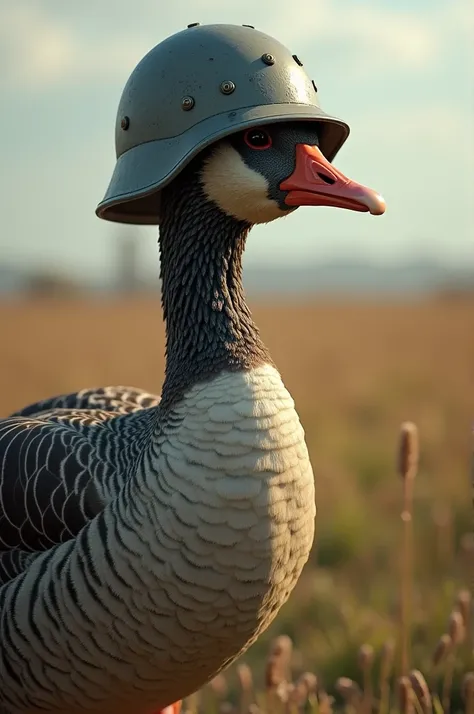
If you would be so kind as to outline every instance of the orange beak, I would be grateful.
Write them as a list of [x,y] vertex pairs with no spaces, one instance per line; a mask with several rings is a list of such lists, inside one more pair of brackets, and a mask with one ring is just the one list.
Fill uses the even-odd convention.
[[348,178],[329,163],[318,147],[299,143],[296,147],[296,165],[293,174],[280,184],[280,188],[288,193],[285,199],[285,203],[290,206],[330,206],[365,212],[369,211],[373,215],[380,215],[385,212],[386,206],[384,199],[375,191]]
[[179,701],[169,706],[157,713],[158,714],[180,714],[181,710],[181,701]]

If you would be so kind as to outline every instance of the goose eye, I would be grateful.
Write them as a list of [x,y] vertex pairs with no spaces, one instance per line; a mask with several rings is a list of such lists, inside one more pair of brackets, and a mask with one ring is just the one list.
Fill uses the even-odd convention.
[[250,129],[245,132],[244,136],[244,140],[247,145],[251,148],[257,150],[266,150],[272,146],[272,141],[271,137],[268,132],[262,129]]

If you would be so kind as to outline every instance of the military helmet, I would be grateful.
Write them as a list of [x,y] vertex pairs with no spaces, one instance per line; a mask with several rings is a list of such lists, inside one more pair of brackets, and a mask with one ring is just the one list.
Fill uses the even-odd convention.
[[98,216],[110,221],[135,224],[158,224],[160,220],[160,193],[201,150],[220,139],[243,129],[257,125],[293,121],[317,121],[321,152],[331,162],[349,134],[349,128],[346,123],[323,112],[319,105],[317,87],[304,70],[301,60],[277,40],[251,27],[225,24],[200,25],[196,23],[164,40],[152,49],[139,63],[132,73],[123,91],[116,118],[116,164],[106,195],[95,210]]

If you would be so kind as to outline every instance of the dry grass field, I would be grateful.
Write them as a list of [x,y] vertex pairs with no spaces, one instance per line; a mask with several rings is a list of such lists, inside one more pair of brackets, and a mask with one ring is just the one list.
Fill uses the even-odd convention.
[[[419,428],[421,454],[419,471],[414,484],[414,584],[411,664],[430,672],[432,652],[445,629],[448,616],[459,588],[469,588],[474,574],[472,528],[473,518],[469,474],[472,445],[471,425],[474,420],[474,297],[451,299],[434,298],[408,302],[321,299],[304,303],[280,303],[274,299],[252,306],[255,318],[298,408],[306,432],[314,469],[318,504],[317,539],[312,560],[293,595],[268,634],[252,648],[246,659],[261,678],[270,637],[284,633],[291,636],[298,650],[292,659],[297,672],[311,667],[331,692],[338,677],[343,674],[362,681],[357,665],[358,647],[365,642],[377,649],[399,633],[399,587],[402,564],[402,484],[394,464],[400,422],[412,419]],[[0,413],[4,415],[41,397],[94,385],[129,384],[159,393],[163,374],[164,335],[159,299],[147,296],[134,298],[32,299],[0,303]],[[460,705],[459,685],[469,654],[469,643],[466,656],[454,673],[454,710]]]

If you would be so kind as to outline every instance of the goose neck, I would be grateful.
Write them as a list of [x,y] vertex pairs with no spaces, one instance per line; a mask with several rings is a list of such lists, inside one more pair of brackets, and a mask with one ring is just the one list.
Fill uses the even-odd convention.
[[167,406],[178,399],[195,383],[207,380],[224,370],[249,369],[271,361],[245,299],[242,277],[242,260],[250,225],[227,215],[204,196],[202,188],[197,180],[184,185],[178,184],[163,192],[159,243],[161,259],[162,301],[166,330],[166,368],[162,396],[162,407]]

